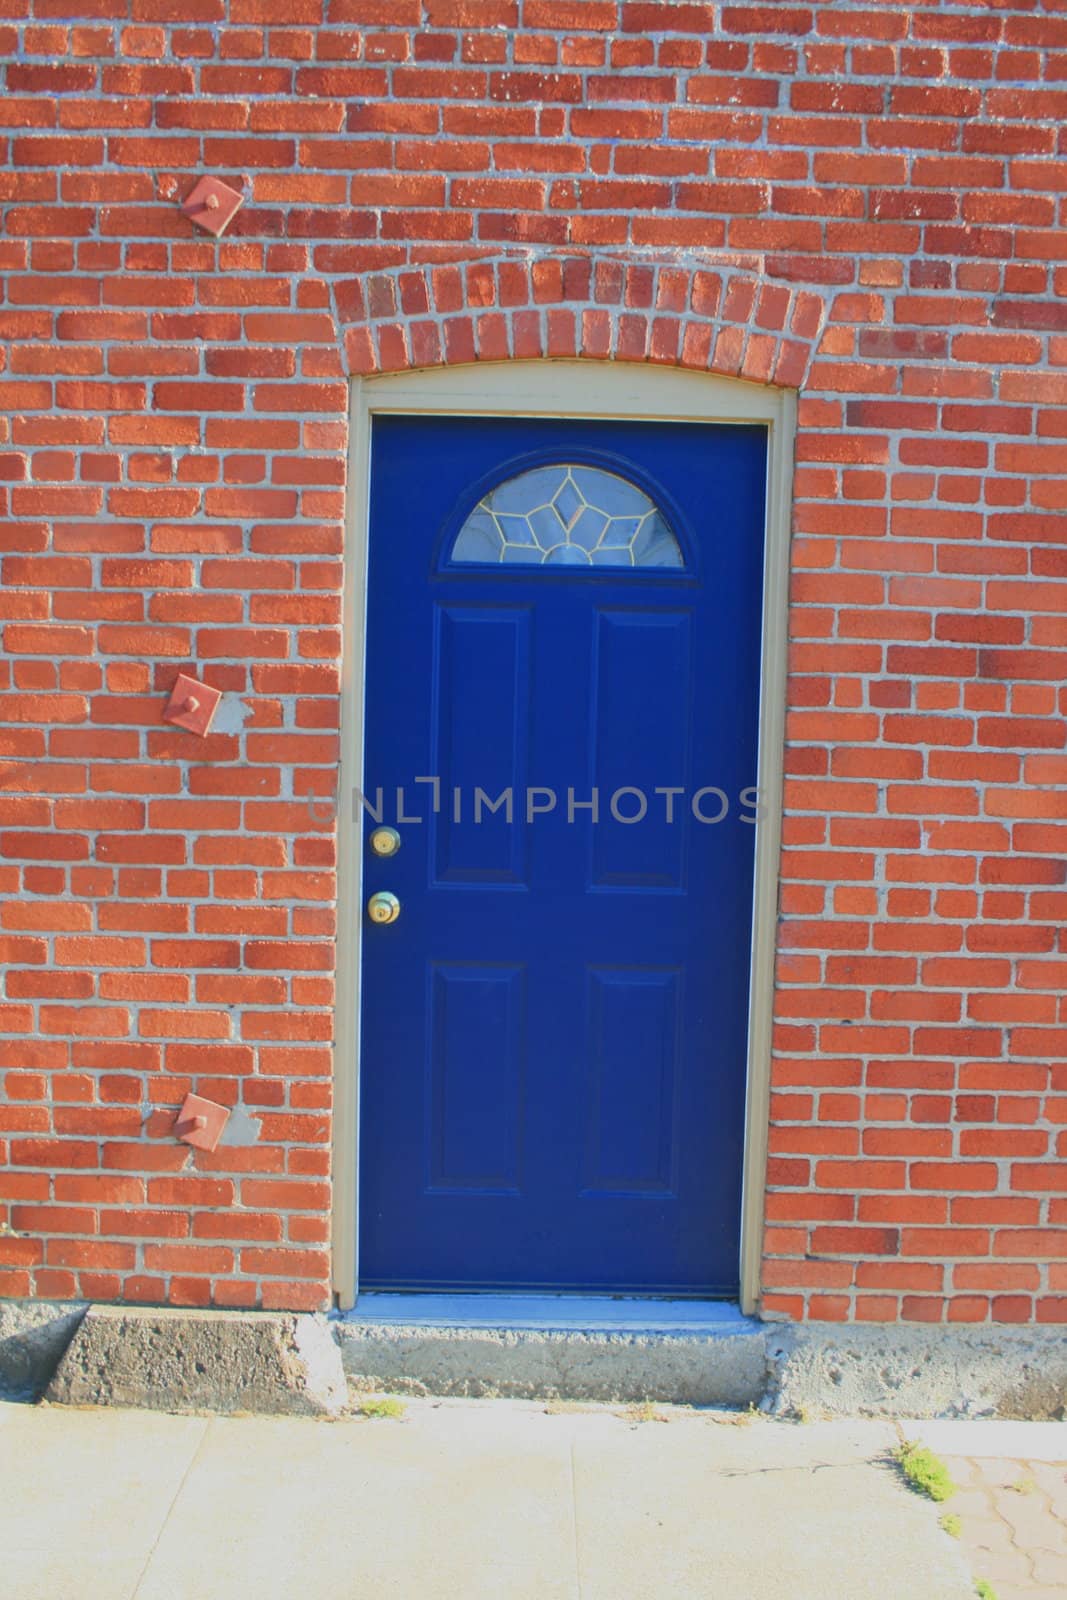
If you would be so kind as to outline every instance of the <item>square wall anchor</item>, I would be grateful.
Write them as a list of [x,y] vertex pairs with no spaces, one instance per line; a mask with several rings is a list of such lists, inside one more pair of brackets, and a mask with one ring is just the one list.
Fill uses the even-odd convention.
[[210,176],[205,176],[198,180],[180,208],[194,224],[217,237],[221,236],[244,202],[242,195],[220,179]]
[[189,1093],[178,1113],[174,1128],[175,1138],[196,1148],[211,1152],[215,1150],[230,1115],[226,1107]]
[[221,691],[205,684],[188,674],[179,673],[163,713],[163,719],[201,737],[206,736],[222,696]]

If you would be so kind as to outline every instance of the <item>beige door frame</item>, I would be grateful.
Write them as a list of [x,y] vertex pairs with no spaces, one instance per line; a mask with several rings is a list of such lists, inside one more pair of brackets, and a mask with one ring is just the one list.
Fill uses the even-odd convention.
[[769,1103],[772,1006],[781,822],[790,527],[796,392],[674,368],[602,362],[537,360],[411,371],[353,381],[346,532],[341,754],[339,785],[339,904],[334,1137],[333,1274],[339,1308],[349,1310],[357,1300],[360,959],[362,919],[362,836],[350,797],[363,786],[363,726],[371,426],[375,413],[498,415],[765,424],[768,431],[767,517],[764,567],[758,783],[765,811],[756,828],[743,1191],[740,1249],[741,1309],[751,1315],[758,1305]]

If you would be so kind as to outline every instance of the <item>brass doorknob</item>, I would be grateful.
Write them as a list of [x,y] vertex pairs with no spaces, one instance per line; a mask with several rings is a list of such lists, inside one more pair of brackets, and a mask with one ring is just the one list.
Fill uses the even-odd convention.
[[370,919],[377,924],[384,925],[394,922],[400,915],[400,903],[397,897],[390,892],[380,891],[373,894],[369,899],[367,909]]

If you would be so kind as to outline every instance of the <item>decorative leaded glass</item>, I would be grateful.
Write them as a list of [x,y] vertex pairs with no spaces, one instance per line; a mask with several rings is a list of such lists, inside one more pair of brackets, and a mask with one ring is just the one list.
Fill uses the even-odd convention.
[[466,519],[455,540],[451,558],[458,563],[525,565],[555,564],[581,566],[681,568],[684,564],[681,547],[662,513],[642,490],[628,480],[599,468],[563,463],[526,470],[488,492]]

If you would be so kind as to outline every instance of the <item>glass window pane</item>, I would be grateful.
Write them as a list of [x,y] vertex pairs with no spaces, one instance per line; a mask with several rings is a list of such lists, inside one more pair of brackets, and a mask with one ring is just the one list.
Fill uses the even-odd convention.
[[617,474],[578,464],[561,463],[520,473],[487,493],[467,518],[454,543],[451,560],[458,563],[497,563],[528,566],[546,564],[624,568],[644,567],[681,568],[684,564],[680,546],[665,517],[642,490]]

